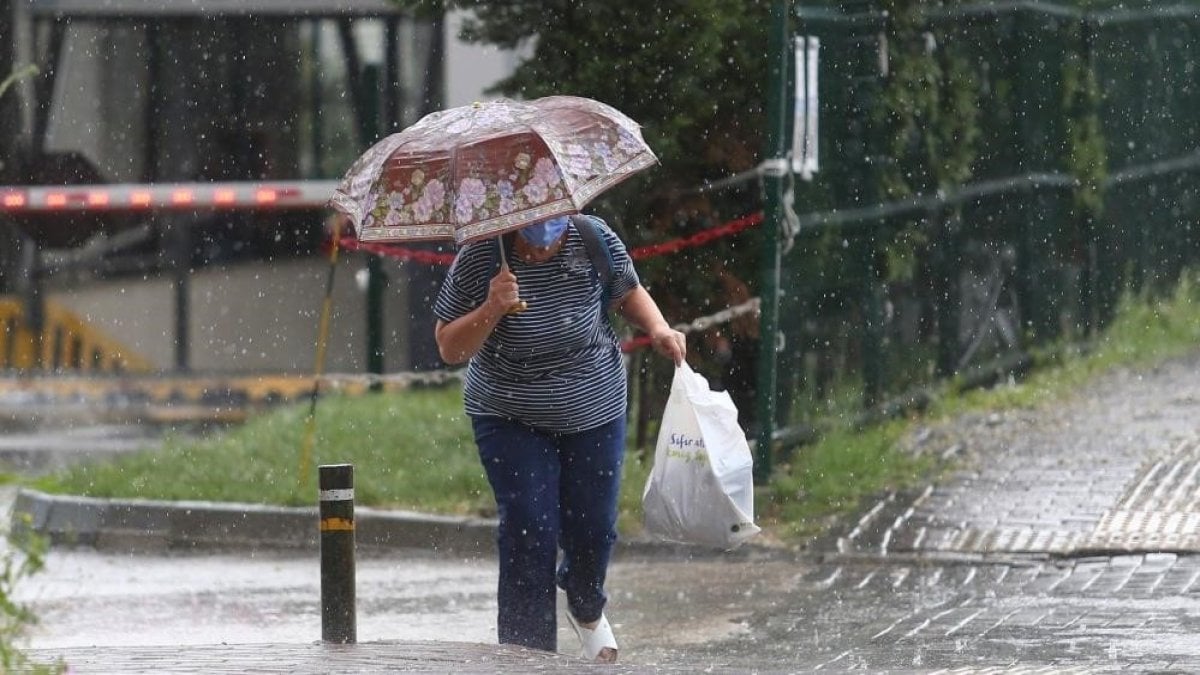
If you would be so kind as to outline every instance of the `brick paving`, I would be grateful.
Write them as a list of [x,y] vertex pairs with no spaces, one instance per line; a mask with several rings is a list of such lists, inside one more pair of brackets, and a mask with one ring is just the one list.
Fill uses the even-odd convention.
[[[1087,555],[1093,553],[1132,553],[1148,550],[1200,553],[1200,356],[1173,361],[1148,372],[1112,372],[1071,400],[1038,410],[1007,412],[958,423],[969,447],[963,468],[943,482],[916,495],[891,495],[865,514],[862,521],[839,542],[839,551],[866,553]],[[958,434],[950,434],[947,443],[963,444]]]
[[726,668],[767,666],[797,672],[833,670],[948,672],[1043,672],[1200,672],[1200,557],[1149,554],[1008,564],[967,564],[923,561],[912,565],[892,562],[827,564],[807,575],[782,612],[757,617],[752,623],[753,640],[710,647],[705,656],[691,654],[696,661],[719,658]]

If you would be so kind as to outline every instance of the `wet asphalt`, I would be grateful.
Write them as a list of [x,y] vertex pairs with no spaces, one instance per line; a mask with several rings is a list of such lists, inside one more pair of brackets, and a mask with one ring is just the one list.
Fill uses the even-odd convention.
[[[932,484],[903,494],[882,495],[815,549],[787,555],[622,555],[611,569],[609,613],[622,644],[622,665],[602,672],[797,672],[857,670],[877,672],[1200,672],[1200,355],[1194,354],[1156,367],[1112,372],[1051,406],[962,416],[929,424],[906,442],[914,450],[954,458],[956,468]],[[358,646],[321,646],[317,559],[309,552],[154,554],[55,548],[46,571],[22,583],[18,593],[43,619],[29,637],[30,654],[41,659],[64,658],[74,672],[529,672],[587,669],[573,655],[578,642],[561,625],[559,656],[494,647],[494,560],[434,556],[411,550],[376,552],[358,559]]]

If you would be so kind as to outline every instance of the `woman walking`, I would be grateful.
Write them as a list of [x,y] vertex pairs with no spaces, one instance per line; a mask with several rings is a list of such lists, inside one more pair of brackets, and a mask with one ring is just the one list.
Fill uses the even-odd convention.
[[641,285],[625,246],[604,222],[594,217],[563,216],[536,223],[499,239],[476,242],[460,249],[435,303],[436,339],[442,358],[451,365],[469,360],[464,387],[465,411],[471,418],[479,454],[497,503],[499,523],[498,641],[550,651],[557,650],[556,587],[566,592],[568,619],[581,639],[585,659],[614,663],[618,647],[604,613],[606,572],[616,536],[617,503],[624,452],[627,394],[618,341],[606,314],[612,309],[649,335],[657,351],[681,365],[687,352],[683,334],[669,327],[651,296]]

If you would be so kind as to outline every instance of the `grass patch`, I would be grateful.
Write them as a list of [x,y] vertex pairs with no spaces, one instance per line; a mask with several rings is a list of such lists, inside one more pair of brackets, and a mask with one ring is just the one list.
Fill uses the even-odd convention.
[[[494,501],[477,454],[469,421],[462,411],[461,388],[452,385],[351,398],[331,395],[318,403],[313,459],[306,484],[300,485],[300,449],[309,404],[281,407],[204,441],[169,436],[162,450],[136,453],[108,462],[74,466],[34,481],[32,487],[48,492],[102,498],[223,501],[277,505],[316,505],[316,467],[321,464],[354,463],[356,505],[406,509],[445,514],[491,516],[495,514]],[[634,530],[640,521],[640,494],[649,470],[631,452],[625,465],[625,486],[621,498],[621,524],[624,532]]]
[[781,537],[790,539],[814,536],[841,517],[858,510],[864,499],[886,488],[911,485],[928,475],[934,464],[929,457],[916,457],[896,450],[898,440],[909,424],[905,421],[894,421],[862,430],[840,429],[832,431],[815,444],[800,449],[792,461],[779,467],[768,488],[758,492],[759,511]]
[[313,458],[306,484],[300,485],[300,451],[308,407],[307,403],[281,407],[226,432],[201,441],[168,436],[163,450],[133,454],[110,462],[76,466],[37,481],[34,486],[51,492],[110,498],[231,501],[283,505],[315,505],[317,465],[348,462],[355,465],[356,503],[366,506],[419,509],[443,513],[470,514],[489,511],[492,497],[476,455],[469,424],[461,410],[461,391],[455,386],[354,398],[329,395],[318,403]]

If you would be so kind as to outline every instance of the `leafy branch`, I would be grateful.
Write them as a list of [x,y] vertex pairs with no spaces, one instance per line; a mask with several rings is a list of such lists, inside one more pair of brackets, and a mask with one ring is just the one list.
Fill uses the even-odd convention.
[[33,64],[29,64],[16,70],[2,81],[0,81],[0,98],[4,95],[8,89],[22,79],[35,76],[41,71]]
[[14,591],[20,581],[41,571],[44,567],[48,541],[31,530],[26,522],[7,535],[8,546],[0,556],[0,673],[25,672],[37,675],[46,675],[63,672],[66,668],[60,663],[48,665],[34,663],[17,647],[17,643],[25,634],[29,627],[37,623],[37,618],[29,608],[14,598]]

